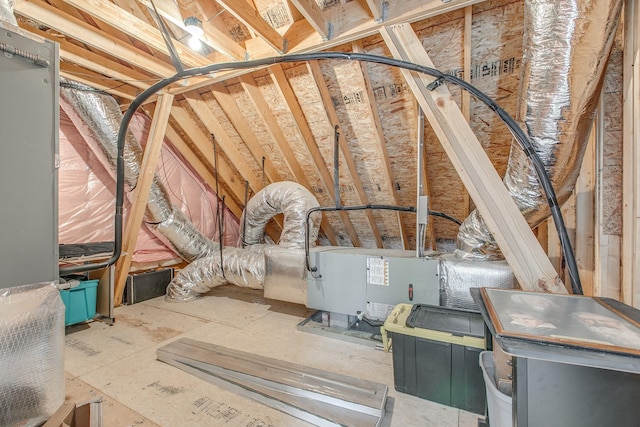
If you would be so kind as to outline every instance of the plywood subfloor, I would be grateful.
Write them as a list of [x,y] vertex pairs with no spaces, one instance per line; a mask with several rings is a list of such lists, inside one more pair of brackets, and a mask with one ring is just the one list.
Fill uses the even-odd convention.
[[295,325],[312,313],[303,306],[264,299],[261,291],[225,286],[216,289],[205,297],[190,303],[168,303],[161,297],[131,306],[116,308],[116,323],[111,326],[98,322],[66,328],[65,369],[67,373],[67,399],[78,402],[99,396],[104,398],[103,410],[106,426],[231,426],[235,427],[306,426],[304,422],[246,398],[222,389],[156,360],[156,349],[179,337],[186,337],[350,376],[383,383],[389,386],[388,416],[383,426],[477,427],[477,415],[397,392],[393,388],[392,355],[372,347],[298,331]]

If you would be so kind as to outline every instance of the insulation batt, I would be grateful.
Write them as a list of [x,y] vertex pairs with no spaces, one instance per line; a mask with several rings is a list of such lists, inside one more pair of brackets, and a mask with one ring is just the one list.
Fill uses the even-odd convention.
[[[525,0],[524,47],[518,116],[536,151],[544,164],[561,206],[570,196],[576,182],[594,116],[596,104],[603,82],[605,69],[622,9],[623,0]],[[535,227],[550,215],[550,210],[534,169],[520,147],[513,142],[504,182],[517,205],[531,227]],[[503,259],[502,254],[478,212],[474,210],[459,229],[456,255],[471,259]]]
[[[148,201],[145,219],[150,229],[157,231],[156,235],[186,261],[191,261],[209,255],[219,248],[219,244],[204,236],[186,217],[180,210],[174,207],[165,187],[156,175],[153,181]],[[70,105],[98,144],[103,156],[108,162],[113,171],[116,167],[117,149],[117,136],[122,116],[119,106],[113,97],[81,84],[68,82],[61,78],[61,96],[66,104]],[[130,190],[136,187],[143,153],[141,145],[129,129],[126,136],[124,153],[125,181]]]

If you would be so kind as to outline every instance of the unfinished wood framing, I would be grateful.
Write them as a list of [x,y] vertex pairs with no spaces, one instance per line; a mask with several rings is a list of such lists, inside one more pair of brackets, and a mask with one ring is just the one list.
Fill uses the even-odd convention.
[[[436,79],[423,75],[417,76],[403,69],[403,74],[453,163],[474,200],[478,209],[497,242],[520,284],[526,290],[560,293],[566,293],[566,290],[528,225],[514,203],[477,139],[469,127],[458,107],[451,99],[448,89],[442,85],[431,92],[425,87]],[[406,60],[427,66],[434,67],[416,35],[408,24],[381,28],[381,34],[396,58]]]
[[[334,125],[339,126],[340,122],[324,80],[323,74],[317,61],[309,61],[308,65],[310,69],[322,98],[326,113],[330,121]],[[339,143],[341,152],[357,192],[359,200],[362,205],[369,205],[368,198],[358,174],[346,140],[343,132],[339,132]],[[367,218],[378,248],[382,248],[383,244],[382,239],[371,210],[366,210],[365,214]],[[359,238],[356,242],[352,240],[354,246],[360,246]]]
[[124,231],[122,251],[122,255],[116,264],[116,275],[114,285],[114,305],[121,305],[125,283],[130,269],[133,253],[146,209],[149,196],[165,135],[165,131],[167,126],[174,97],[169,94],[165,94],[160,97],[152,122],[147,143],[145,147],[143,158],[131,208]]

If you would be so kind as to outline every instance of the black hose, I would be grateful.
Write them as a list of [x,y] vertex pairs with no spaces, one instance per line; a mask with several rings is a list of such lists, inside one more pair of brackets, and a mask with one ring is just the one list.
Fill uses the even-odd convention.
[[94,270],[106,267],[116,262],[121,254],[122,236],[122,212],[124,189],[124,174],[123,151],[126,132],[136,110],[150,97],[165,87],[184,78],[206,75],[223,70],[244,69],[267,66],[280,63],[303,62],[314,60],[337,59],[363,61],[393,66],[429,75],[439,80],[457,85],[471,94],[486,105],[501,118],[534,166],[539,181],[546,195],[565,256],[574,294],[583,294],[575,258],[554,189],[542,162],[528,137],[512,117],[488,96],[464,80],[442,72],[436,69],[397,59],[362,53],[334,52],[318,52],[316,53],[295,54],[240,62],[218,63],[181,71],[152,85],[140,94],[131,102],[122,119],[117,139],[118,151],[116,177],[116,200],[114,252],[111,258],[106,262],[65,268],[60,270],[61,274]]

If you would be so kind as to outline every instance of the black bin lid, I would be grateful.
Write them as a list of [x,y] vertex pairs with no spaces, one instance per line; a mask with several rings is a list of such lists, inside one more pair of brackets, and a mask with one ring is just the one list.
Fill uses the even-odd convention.
[[412,328],[419,328],[433,330],[450,333],[457,336],[461,336],[484,337],[484,322],[480,313],[468,310],[448,308],[444,307],[422,304],[414,304],[406,322],[406,326]]

